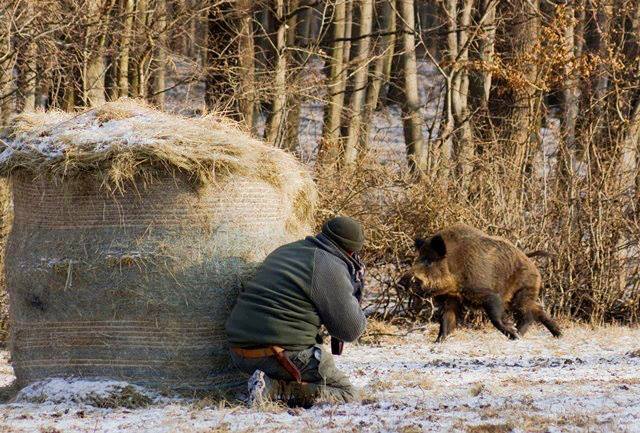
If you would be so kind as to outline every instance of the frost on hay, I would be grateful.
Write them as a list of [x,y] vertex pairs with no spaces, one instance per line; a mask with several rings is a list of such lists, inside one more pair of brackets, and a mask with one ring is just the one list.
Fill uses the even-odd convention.
[[60,178],[90,174],[96,177],[100,185],[109,189],[122,190],[128,183],[140,178],[150,180],[159,172],[185,175],[198,186],[207,185],[234,174],[263,180],[279,188],[288,199],[296,202],[296,212],[301,220],[310,223],[312,209],[308,206],[315,201],[315,189],[309,173],[293,156],[250,137],[229,120],[214,116],[199,118],[187,118],[158,111],[137,100],[122,98],[93,109],[75,114],[57,111],[24,113],[17,116],[10,125],[5,138],[0,140],[0,175],[8,177],[15,172],[27,173],[37,177],[45,175]]
[[97,379],[91,380],[76,378],[52,378],[33,383],[24,388],[16,395],[15,402],[20,403],[84,404],[104,408],[112,408],[123,407],[132,409],[146,406],[163,400],[158,394],[147,389],[124,381],[118,381],[106,379],[102,380]]

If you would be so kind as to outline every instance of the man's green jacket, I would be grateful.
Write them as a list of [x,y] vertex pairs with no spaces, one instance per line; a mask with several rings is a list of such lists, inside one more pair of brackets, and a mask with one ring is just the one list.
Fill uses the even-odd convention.
[[293,351],[303,350],[317,343],[320,325],[324,324],[330,335],[346,342],[356,340],[365,329],[366,319],[357,299],[359,262],[350,256],[323,234],[281,246],[270,254],[259,268],[256,275],[242,290],[226,324],[227,335],[231,346],[245,348],[277,345]]

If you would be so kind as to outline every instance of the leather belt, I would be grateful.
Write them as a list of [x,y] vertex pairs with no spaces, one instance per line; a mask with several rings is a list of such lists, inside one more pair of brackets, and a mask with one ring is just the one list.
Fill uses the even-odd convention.
[[284,354],[285,349],[279,346],[270,346],[262,348],[248,349],[235,347],[231,347],[231,351],[237,355],[244,358],[250,359],[268,357],[275,357],[278,362],[294,379],[297,383],[302,383],[301,374],[299,370],[288,357]]

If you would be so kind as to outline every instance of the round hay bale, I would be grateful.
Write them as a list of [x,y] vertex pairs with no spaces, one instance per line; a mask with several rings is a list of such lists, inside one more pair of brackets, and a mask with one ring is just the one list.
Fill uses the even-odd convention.
[[228,359],[224,323],[241,286],[268,253],[279,246],[310,233],[316,189],[306,169],[290,155],[254,140],[220,119],[186,119],[162,113],[130,100],[120,100],[75,116],[59,112],[23,114],[13,122],[9,137],[0,145],[0,172],[11,179],[15,214],[7,243],[5,269],[10,302],[12,362],[18,382],[22,385],[49,377],[107,377],[144,385],[203,390],[233,387],[241,381]]

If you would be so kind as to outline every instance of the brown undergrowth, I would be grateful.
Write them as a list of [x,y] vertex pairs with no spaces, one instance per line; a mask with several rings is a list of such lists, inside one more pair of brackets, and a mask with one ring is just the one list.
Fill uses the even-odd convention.
[[595,323],[638,323],[640,316],[640,267],[637,240],[640,236],[640,226],[633,198],[611,184],[611,189],[595,191],[586,179],[575,178],[573,186],[577,191],[575,201],[563,201],[561,190],[554,188],[554,178],[531,173],[528,185],[511,184],[504,179],[509,168],[502,165],[495,154],[484,154],[478,162],[474,180],[468,190],[458,183],[441,181],[438,176],[427,173],[421,176],[409,173],[401,164],[381,163],[375,155],[364,157],[355,167],[330,167],[319,171],[317,181],[321,197],[316,224],[333,215],[340,214],[352,216],[364,224],[367,239],[363,255],[368,267],[368,305],[381,319],[432,319],[434,312],[432,300],[422,294],[419,286],[406,274],[414,258],[413,240],[456,222],[463,222],[508,239],[525,252],[541,250],[548,254],[534,259],[543,276],[542,300],[554,315]]

